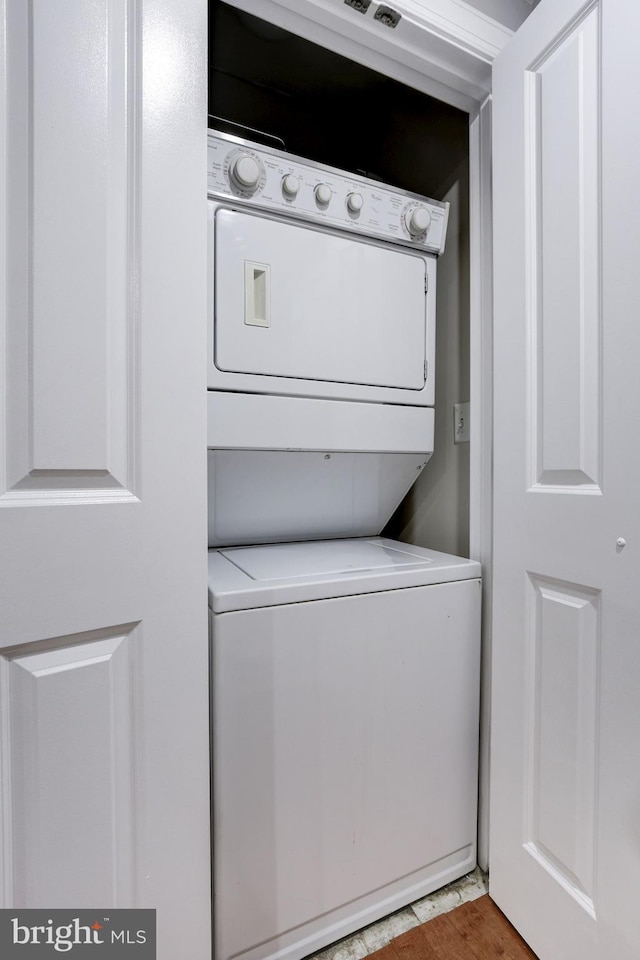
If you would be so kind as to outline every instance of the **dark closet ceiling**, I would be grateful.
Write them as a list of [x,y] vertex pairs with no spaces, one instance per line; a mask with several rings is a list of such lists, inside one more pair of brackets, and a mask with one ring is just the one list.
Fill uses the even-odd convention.
[[[433,196],[446,189],[454,171],[468,156],[468,115],[426,95],[217,0],[209,0],[209,114],[283,139],[287,151],[342,169],[359,172],[413,192]],[[210,125],[225,129],[221,123],[210,119]]]

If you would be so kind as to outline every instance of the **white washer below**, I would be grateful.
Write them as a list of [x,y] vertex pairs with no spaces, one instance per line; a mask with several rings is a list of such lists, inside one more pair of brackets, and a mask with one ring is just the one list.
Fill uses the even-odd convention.
[[479,563],[380,538],[228,548],[209,552],[209,588],[211,620],[215,960],[300,959],[457,878],[475,867],[480,637],[480,567]]

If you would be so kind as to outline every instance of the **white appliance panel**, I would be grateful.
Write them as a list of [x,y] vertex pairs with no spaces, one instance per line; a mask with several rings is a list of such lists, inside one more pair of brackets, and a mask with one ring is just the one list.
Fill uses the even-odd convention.
[[208,560],[209,580],[209,603],[212,610],[219,613],[407,588],[468,579],[478,579],[481,575],[481,565],[475,561],[379,537],[321,541],[278,543],[257,546],[233,547],[210,551]]
[[207,398],[207,448],[243,448],[257,450],[302,450],[417,453],[431,454],[433,450],[434,426],[434,408],[352,402],[335,400],[216,391],[208,391]]
[[[235,210],[209,200],[208,389],[231,392],[417,406],[433,406],[435,399],[436,258],[429,253],[356,236],[351,237],[329,231],[325,225],[303,225],[301,221],[279,219],[242,208]],[[402,263],[402,272],[416,282],[411,292],[401,289],[398,302],[414,304],[410,309],[420,312],[422,328],[418,333],[415,312],[412,320],[402,316],[387,296],[377,272],[373,281],[382,294],[371,315],[371,300],[365,283],[351,275],[345,287],[342,263],[337,274],[323,269],[325,254],[337,241],[355,251],[375,251],[374,256],[385,255],[384,262]],[[278,282],[273,280],[270,240],[251,250],[252,259],[245,259],[242,237],[234,241],[239,250],[227,250],[215,226],[221,214],[240,216],[231,223],[261,223],[268,236],[273,226],[283,228],[289,245],[291,237],[310,236],[318,259],[314,270],[305,259],[305,272],[317,294],[309,299],[291,267],[297,255],[297,242],[287,264],[287,257],[278,255]],[[399,331],[418,342],[418,355],[409,356]],[[348,300],[353,308],[342,329],[338,321]],[[379,342],[370,340],[376,326],[387,351],[383,359]],[[370,315],[366,316],[356,298],[359,290]],[[392,359],[391,376],[384,370],[388,356]],[[387,311],[386,320],[381,319],[380,305]],[[393,380],[410,386],[387,385]],[[324,313],[317,309],[324,301]],[[274,292],[280,307],[274,305]],[[289,300],[291,290],[297,299]]]
[[[345,231],[363,234],[440,255],[444,252],[450,203],[427,198],[350,173],[228,135],[208,131],[208,195],[216,198],[322,224]],[[233,175],[237,161],[253,169],[253,182],[241,184]],[[428,224],[425,230],[415,230],[414,216],[417,210],[419,219]],[[319,202],[318,189],[321,185],[327,202]],[[354,207],[353,199],[360,202]]]
[[209,546],[261,543],[278,541],[375,535],[380,531],[429,458],[427,453],[366,453],[239,449],[235,450],[208,450]]
[[212,615],[212,646],[216,958],[251,960],[297,960],[465,873],[475,865],[480,581],[466,581]]
[[305,577],[330,577],[367,572],[380,573],[384,571],[428,566],[433,563],[433,559],[412,551],[410,547],[402,548],[398,545],[383,544],[381,540],[351,539],[325,542],[280,543],[266,546],[239,547],[221,551],[226,558],[253,580],[275,582],[300,578],[302,569]]
[[317,228],[220,208],[215,216],[215,364],[221,371],[396,388],[421,391],[426,381],[426,269],[424,257],[401,248],[385,247],[363,239],[328,233]]

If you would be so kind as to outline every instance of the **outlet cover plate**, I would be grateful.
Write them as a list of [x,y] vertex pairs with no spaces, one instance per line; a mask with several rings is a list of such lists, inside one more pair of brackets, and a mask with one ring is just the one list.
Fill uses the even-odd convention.
[[454,404],[454,443],[470,442],[470,402]]

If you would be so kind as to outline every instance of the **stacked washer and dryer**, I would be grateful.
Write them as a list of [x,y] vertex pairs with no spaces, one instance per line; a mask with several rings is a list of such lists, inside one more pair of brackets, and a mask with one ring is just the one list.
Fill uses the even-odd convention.
[[436,258],[444,249],[449,206],[212,130],[208,142],[210,268],[208,414],[214,922],[215,960],[297,960],[444,885],[475,866],[480,623],[480,564],[377,536],[433,452]]

